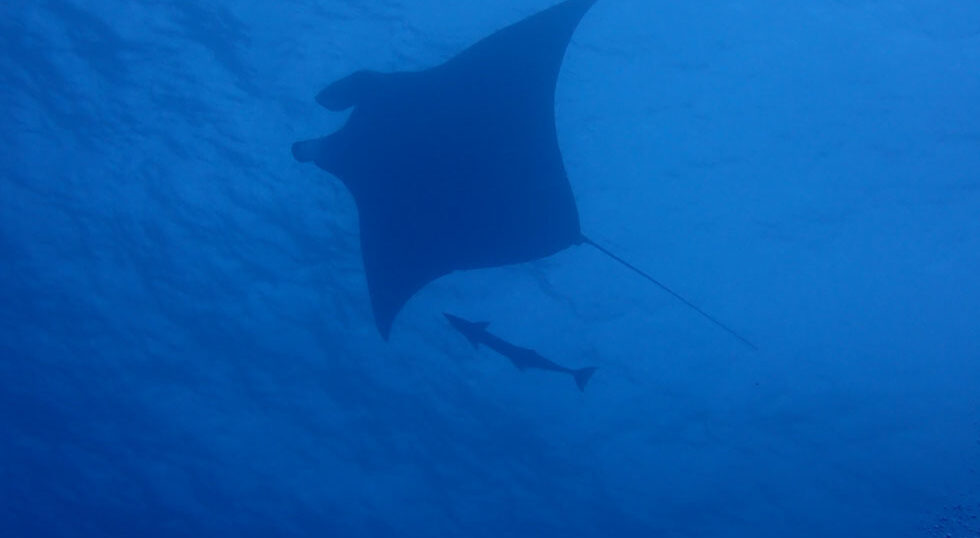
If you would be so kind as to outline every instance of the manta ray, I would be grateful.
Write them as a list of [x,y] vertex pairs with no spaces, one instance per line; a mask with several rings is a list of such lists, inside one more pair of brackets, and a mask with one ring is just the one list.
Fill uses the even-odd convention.
[[311,162],[341,180],[353,195],[358,211],[363,261],[375,321],[382,338],[388,339],[394,319],[407,301],[425,285],[450,272],[515,264],[544,258],[574,245],[588,243],[658,285],[747,344],[746,340],[665,286],[586,237],[581,231],[577,207],[558,143],[555,122],[555,90],[563,58],[577,25],[597,0],[567,0],[487,36],[440,65],[425,70],[385,73],[363,70],[331,83],[316,96],[317,103],[332,111],[352,110],[345,126],[328,136],[294,143],[292,153],[299,162]]

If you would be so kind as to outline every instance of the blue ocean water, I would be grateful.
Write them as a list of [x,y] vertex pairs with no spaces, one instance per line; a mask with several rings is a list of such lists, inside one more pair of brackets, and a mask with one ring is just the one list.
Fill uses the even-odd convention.
[[[698,536],[980,536],[980,3],[840,0],[832,2],[600,0],[582,22],[569,48],[557,89],[557,132],[585,230],[758,343],[755,353],[585,245],[530,264],[453,274],[422,290],[399,316],[387,344],[374,329],[360,255],[356,207],[340,182],[291,158],[290,143],[337,129],[346,117],[317,107],[311,98],[322,86],[357,69],[412,70],[435,65],[495,30],[553,4],[554,0],[140,2],[7,0],[0,13],[0,536]],[[566,376],[516,370],[501,357],[472,347],[442,319],[443,310],[491,322],[494,333],[569,366],[600,366],[584,394]]]

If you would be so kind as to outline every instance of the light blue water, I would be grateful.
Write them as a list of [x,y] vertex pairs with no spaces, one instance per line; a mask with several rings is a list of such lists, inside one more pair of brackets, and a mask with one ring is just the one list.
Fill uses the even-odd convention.
[[[388,344],[374,331],[360,259],[355,208],[339,181],[291,159],[290,142],[335,130],[345,119],[316,107],[311,97],[325,84],[360,68],[403,71],[437,64],[484,35],[552,4],[551,0],[138,2],[7,0],[0,13],[0,536],[979,536],[980,521],[980,3],[959,1],[695,2],[600,0],[576,32],[559,82],[556,108],[560,141],[585,230],[759,343],[755,354],[644,282],[585,246],[527,265],[451,275],[418,294],[397,319]],[[584,395],[565,377],[518,370],[488,350],[475,351],[441,319],[444,310],[491,321],[494,332],[564,364],[600,366]]]

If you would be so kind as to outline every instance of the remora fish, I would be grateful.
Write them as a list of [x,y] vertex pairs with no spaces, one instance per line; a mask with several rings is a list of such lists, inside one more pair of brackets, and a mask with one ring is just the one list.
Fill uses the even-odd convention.
[[598,367],[588,367],[577,369],[573,369],[562,366],[542,356],[534,350],[520,347],[505,341],[487,331],[490,322],[472,322],[447,313],[443,313],[452,326],[466,337],[475,348],[482,344],[506,357],[521,371],[531,368],[566,373],[572,375],[579,389],[583,391],[587,383]]

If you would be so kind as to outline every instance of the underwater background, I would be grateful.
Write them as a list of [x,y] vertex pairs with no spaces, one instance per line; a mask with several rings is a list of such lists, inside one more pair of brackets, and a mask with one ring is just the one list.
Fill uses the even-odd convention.
[[[838,0],[825,2],[600,0],[581,23],[568,50],[555,98],[558,135],[585,231],[755,341],[755,353],[644,281],[584,245],[530,264],[451,274],[418,293],[397,318],[388,344],[374,330],[360,256],[356,208],[340,181],[291,159],[290,143],[338,129],[346,117],[318,107],[311,98],[326,84],[358,69],[413,70],[439,64],[478,39],[554,3],[550,0],[103,1],[6,0],[0,14],[0,537],[188,536],[718,536],[980,537],[980,2]],[[519,370],[487,349],[475,350],[441,317],[444,310],[491,323],[492,332],[568,366],[599,366],[584,394],[565,376]]]

